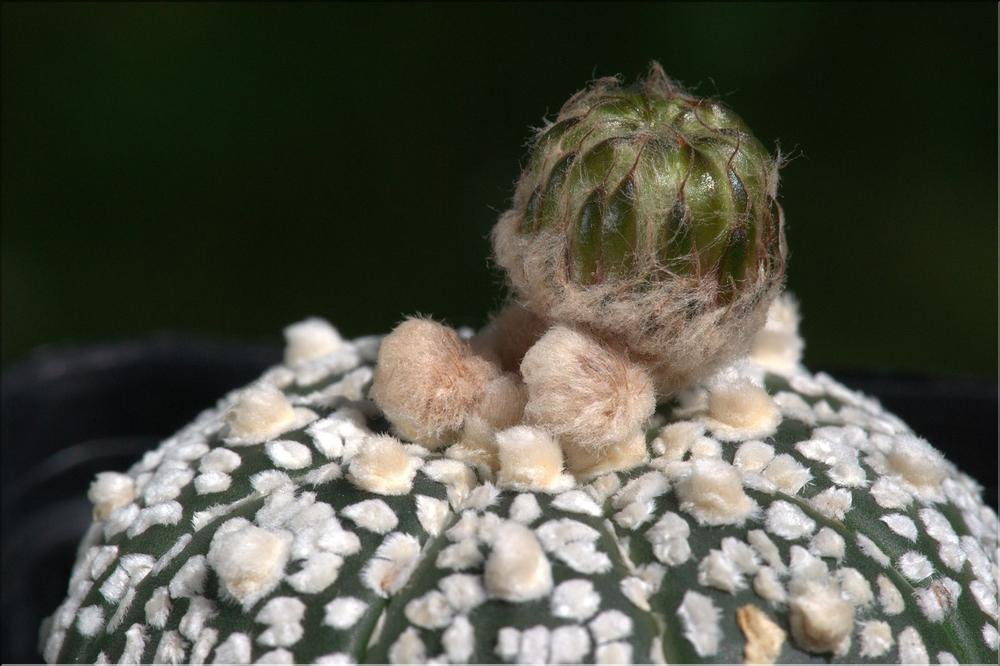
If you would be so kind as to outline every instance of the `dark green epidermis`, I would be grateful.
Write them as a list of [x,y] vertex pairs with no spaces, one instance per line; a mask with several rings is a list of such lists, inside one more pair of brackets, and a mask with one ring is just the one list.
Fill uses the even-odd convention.
[[733,299],[744,281],[754,276],[762,263],[779,260],[777,207],[768,186],[774,164],[768,152],[750,133],[741,119],[720,104],[682,95],[655,94],[639,89],[617,89],[584,99],[570,116],[544,131],[537,141],[525,175],[531,187],[520,228],[527,233],[553,228],[566,232],[567,264],[571,279],[581,285],[592,285],[650,267],[649,257],[654,257],[654,280],[674,275],[717,280],[719,302]]

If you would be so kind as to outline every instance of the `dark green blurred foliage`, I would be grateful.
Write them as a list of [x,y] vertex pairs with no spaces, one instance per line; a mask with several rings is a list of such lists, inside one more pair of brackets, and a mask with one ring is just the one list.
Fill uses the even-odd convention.
[[2,354],[7,363],[38,344],[105,339],[162,328],[276,341],[281,326],[309,314],[325,315],[349,335],[388,330],[404,313],[431,313],[455,324],[479,325],[501,297],[497,276],[487,265],[489,229],[510,195],[529,131],[591,77],[619,73],[632,80],[654,58],[697,93],[717,95],[744,117],[761,141],[796,156],[783,171],[781,190],[791,250],[789,285],[802,301],[808,362],[817,367],[859,367],[994,375],[997,361],[997,5],[555,4],[548,5],[210,4],[6,4],[2,7]]

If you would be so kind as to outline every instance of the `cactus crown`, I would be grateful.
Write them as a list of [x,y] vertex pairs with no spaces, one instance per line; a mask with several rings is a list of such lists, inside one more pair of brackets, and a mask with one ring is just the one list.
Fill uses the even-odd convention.
[[716,303],[730,303],[742,285],[762,273],[781,272],[784,258],[780,208],[776,201],[777,163],[738,116],[716,101],[693,97],[668,78],[655,61],[646,79],[624,88],[616,78],[602,78],[567,101],[553,123],[539,133],[515,194],[514,208],[519,214],[518,231],[527,235],[550,229],[564,233],[567,278],[578,285],[592,285],[640,273],[651,281],[689,278],[715,281]]

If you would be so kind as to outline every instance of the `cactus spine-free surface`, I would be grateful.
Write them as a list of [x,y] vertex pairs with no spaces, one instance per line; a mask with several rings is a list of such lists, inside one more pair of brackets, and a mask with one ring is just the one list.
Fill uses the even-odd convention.
[[[976,484],[874,401],[798,366],[794,318],[780,301],[752,355],[658,409],[649,429],[646,462],[632,470],[607,474],[548,493],[505,488],[488,469],[450,458],[447,451],[384,441],[385,421],[365,396],[379,339],[311,345],[323,355],[274,368],[252,386],[233,393],[123,473],[98,478],[92,491],[96,521],[82,545],[66,599],[45,628],[43,644],[47,661],[221,661],[657,662],[722,661],[997,662],[997,517],[981,502]],[[764,386],[765,403],[737,400],[747,386]],[[312,321],[312,339],[336,340],[332,331]]]

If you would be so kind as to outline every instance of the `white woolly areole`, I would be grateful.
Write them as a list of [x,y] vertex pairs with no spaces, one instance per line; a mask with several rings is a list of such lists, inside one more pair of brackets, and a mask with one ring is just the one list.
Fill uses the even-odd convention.
[[684,636],[690,641],[698,655],[704,657],[716,654],[723,635],[720,623],[720,612],[709,597],[693,591],[687,591],[677,611],[684,628]]
[[828,527],[823,527],[816,534],[810,542],[809,547],[810,552],[820,557],[832,558],[839,561],[845,556],[846,543],[842,536],[832,529]]
[[388,654],[390,663],[395,664],[419,664],[427,662],[426,649],[425,645],[420,637],[419,631],[414,627],[409,627],[400,635],[390,648]]
[[550,644],[551,651],[550,658],[551,663],[571,664],[583,663],[591,647],[590,637],[584,628],[576,625],[566,625],[555,628],[551,633]]
[[552,577],[551,566],[534,533],[523,525],[513,521],[506,521],[498,529],[497,536],[484,570],[484,578],[486,589],[492,596],[508,601],[521,602],[539,598],[548,594],[552,587]]
[[282,392],[266,384],[258,384],[243,390],[235,403],[226,416],[230,437],[234,439],[233,443],[258,443],[299,427],[303,427],[316,417],[314,413],[306,409],[295,409]]
[[878,599],[883,611],[887,615],[896,615],[902,612],[905,608],[905,603],[903,598],[897,587],[891,582],[887,576],[879,574],[876,580],[876,584],[878,589]]
[[601,598],[589,580],[581,579],[573,579],[559,584],[552,593],[551,606],[553,616],[581,621],[588,619],[600,608]]
[[461,339],[454,330],[430,320],[410,318],[402,323],[383,339],[376,364],[370,396],[393,425],[396,432],[405,438],[432,449],[437,448],[456,438],[464,423],[482,397],[487,384],[500,374],[500,369],[488,361],[472,353],[467,342]]
[[336,329],[325,320],[318,318],[310,318],[289,326],[284,329],[286,345],[284,356],[285,363],[289,365],[295,365],[320,358],[338,351],[345,343]]
[[380,596],[384,598],[396,593],[408,580],[417,564],[420,551],[420,545],[416,538],[411,535],[399,532],[394,532],[385,538],[365,567],[362,576],[363,582]]
[[367,608],[367,604],[354,597],[339,597],[326,604],[324,608],[325,613],[323,623],[336,629],[349,629],[355,625]]
[[502,487],[511,487],[528,490],[548,490],[558,486],[563,469],[563,455],[559,444],[546,432],[538,428],[527,426],[517,426],[496,433],[499,464],[497,483]]
[[768,393],[763,389],[748,382],[725,386],[721,386],[709,392],[708,401],[708,414],[705,418],[706,424],[715,436],[724,441],[741,441],[766,437],[772,435],[781,421],[781,413]]
[[896,439],[891,450],[886,457],[889,468],[920,494],[927,498],[942,497],[940,493],[940,485],[948,473],[947,465],[941,454],[925,441],[911,436],[904,436]]
[[860,653],[862,657],[880,657],[890,650],[894,642],[891,628],[886,622],[872,620],[860,623],[861,627],[859,632],[860,644]]
[[784,293],[774,300],[770,305],[764,327],[752,339],[750,355],[753,361],[768,370],[777,374],[786,375],[793,373],[798,367],[801,360],[804,344],[798,333],[799,319],[798,305],[790,294]]
[[288,559],[292,536],[284,530],[268,530],[246,523],[227,530],[221,526],[212,539],[207,560],[219,577],[224,592],[242,604],[247,609],[277,586],[280,581]]
[[446,501],[423,495],[416,495],[416,510],[418,520],[425,531],[430,535],[435,536],[439,534],[449,513],[448,503]]
[[916,665],[929,663],[929,656],[919,632],[913,626],[908,626],[899,633],[898,640],[899,659],[901,664],[912,664]]
[[266,443],[264,450],[275,466],[287,469],[296,470],[308,467],[312,460],[311,452],[307,446],[292,440],[277,440]]
[[113,511],[132,502],[135,497],[135,483],[131,476],[115,472],[99,472],[89,487],[87,496],[93,505],[93,518],[98,521],[107,519]]
[[411,623],[419,627],[427,629],[441,629],[446,627],[451,623],[454,612],[447,599],[440,591],[433,590],[421,596],[410,600],[404,608],[404,614]]
[[669,566],[677,566],[687,561],[691,555],[691,550],[688,540],[690,533],[690,528],[686,521],[676,513],[667,511],[660,518],[645,534],[652,546],[654,555],[660,562]]
[[467,663],[474,653],[475,647],[475,634],[473,626],[465,616],[458,616],[442,635],[442,645],[449,663]]
[[382,499],[372,499],[349,505],[343,508],[341,514],[354,522],[360,527],[379,534],[385,534],[394,529],[399,521],[395,513]]
[[440,588],[452,609],[459,613],[468,613],[483,603],[486,599],[486,594],[479,576],[468,574],[452,574],[442,579],[439,583]]
[[843,488],[837,488],[831,487],[813,496],[809,501],[810,505],[821,514],[827,517],[839,520],[843,520],[847,512],[851,508],[852,502],[851,490]]
[[419,463],[407,454],[400,441],[389,435],[366,437],[358,454],[352,458],[349,465],[347,478],[355,485],[364,490],[383,495],[400,495],[409,492]]
[[735,454],[733,464],[738,468],[745,472],[762,472],[768,465],[775,456],[774,447],[758,440],[751,440],[741,444]]
[[802,585],[800,590],[789,598],[789,619],[792,637],[804,649],[814,652],[842,655],[848,650],[854,622],[854,606],[841,595],[836,585],[815,581],[809,581]]
[[693,462],[689,473],[677,482],[676,489],[681,509],[693,515],[701,525],[741,525],[757,506],[743,490],[741,476],[738,470],[724,461],[715,459],[700,459]]
[[525,419],[546,429],[570,447],[596,451],[627,441],[653,413],[655,405],[652,381],[647,372],[624,354],[602,344],[584,333],[562,326],[554,326],[525,354],[520,368],[529,396],[525,411]]
[[769,506],[766,514],[765,525],[768,532],[789,540],[796,540],[811,535],[816,527],[816,523],[803,512],[798,506],[782,500],[774,502]]
[[529,525],[541,516],[542,512],[537,500],[533,494],[527,493],[521,493],[516,496],[512,502],[509,511],[509,515],[511,519],[526,525]]

